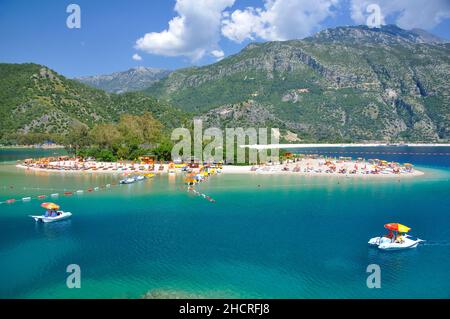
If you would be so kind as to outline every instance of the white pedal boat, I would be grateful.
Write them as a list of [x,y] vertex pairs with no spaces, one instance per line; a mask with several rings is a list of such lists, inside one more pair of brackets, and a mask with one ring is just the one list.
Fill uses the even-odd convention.
[[58,215],[54,217],[46,217],[45,215],[37,216],[29,216],[32,217],[37,222],[49,223],[54,222],[61,221],[70,218],[72,215],[73,214],[69,212],[57,211]]
[[392,239],[382,236],[384,237],[375,237],[369,240],[369,245],[376,246],[380,249],[383,250],[401,250],[405,249],[416,248],[421,242],[425,241],[417,238],[414,238],[408,235],[404,235],[401,242],[393,241]]
[[126,179],[122,180],[121,179],[120,184],[131,184],[136,182],[136,179],[134,178],[128,178]]
[[368,243],[369,245],[377,247],[382,250],[399,250],[415,248],[422,242],[425,240],[418,239],[406,234],[410,231],[410,227],[397,223],[388,223],[383,226],[390,231],[388,235],[371,238]]

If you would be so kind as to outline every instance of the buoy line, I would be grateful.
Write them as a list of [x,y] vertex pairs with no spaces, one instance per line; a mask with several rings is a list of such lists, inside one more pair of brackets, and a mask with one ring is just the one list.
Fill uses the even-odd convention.
[[121,185],[115,182],[106,184],[100,186],[90,187],[85,190],[80,189],[76,190],[60,189],[40,188],[25,188],[27,187],[21,188],[5,187],[3,188],[18,189],[37,190],[56,191],[56,193],[48,194],[44,194],[32,196],[25,196],[19,199],[13,198],[4,201],[0,201],[0,204],[11,204],[19,202],[29,202],[33,200],[42,200],[48,198],[57,198],[61,196],[67,196],[65,197],[76,195],[81,195],[85,193],[97,192],[103,190],[109,189],[115,186],[119,186]]
[[207,195],[203,193],[201,193],[194,188],[193,187],[189,187],[188,190],[188,192],[192,192],[193,193],[197,196],[201,197],[207,200],[212,203],[215,203],[216,201],[214,199]]

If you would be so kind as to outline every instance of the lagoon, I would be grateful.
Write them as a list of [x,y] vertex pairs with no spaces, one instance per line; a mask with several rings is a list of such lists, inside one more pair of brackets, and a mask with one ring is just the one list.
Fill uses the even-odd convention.
[[[46,225],[37,224],[27,215],[42,211],[37,200],[0,206],[0,298],[139,298],[147,293],[151,297],[280,298],[450,298],[450,283],[447,272],[450,266],[450,160],[446,155],[417,155],[419,151],[409,148],[400,154],[384,154],[376,157],[417,164],[426,175],[405,180],[351,179],[333,177],[229,175],[215,176],[198,188],[216,200],[214,204],[187,192],[180,177],[162,175],[146,182],[119,186],[90,193],[59,198],[57,202],[75,215],[69,221]],[[0,165],[0,200],[94,187],[117,182],[122,176],[99,174],[80,175],[25,171],[14,167],[16,158],[36,157],[36,151],[12,155],[0,149],[0,158],[5,159]],[[399,252],[383,252],[367,246],[368,239],[384,233],[383,223],[400,222],[412,227],[412,233],[428,241],[414,250]],[[66,284],[66,266],[77,263],[81,269],[81,289],[67,289]],[[379,264],[381,268],[381,289],[369,289],[366,285],[368,264]],[[308,149],[305,151],[359,157],[357,149],[330,149]],[[438,150],[421,148],[420,152],[434,154]],[[389,147],[376,151],[393,153]]]

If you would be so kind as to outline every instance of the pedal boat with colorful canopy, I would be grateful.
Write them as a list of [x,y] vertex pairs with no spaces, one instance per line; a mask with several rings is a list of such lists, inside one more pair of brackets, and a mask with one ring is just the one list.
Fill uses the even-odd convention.
[[402,250],[406,249],[415,248],[422,242],[424,242],[424,240],[413,237],[407,234],[411,229],[410,227],[397,223],[389,223],[384,225],[385,228],[389,230],[389,232],[387,235],[371,238],[368,243],[372,246],[375,246],[382,250]]
[[29,216],[32,218],[37,222],[49,223],[54,222],[65,220],[71,217],[72,213],[68,212],[60,211],[60,206],[54,203],[42,203],[41,206],[47,210],[45,214],[40,216]]

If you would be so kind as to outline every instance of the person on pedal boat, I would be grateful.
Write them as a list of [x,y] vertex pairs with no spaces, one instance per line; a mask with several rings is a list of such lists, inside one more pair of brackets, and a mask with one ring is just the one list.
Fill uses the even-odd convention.
[[394,238],[394,234],[392,230],[390,230],[388,234],[383,237],[390,239],[391,241],[392,242]]
[[57,212],[54,210],[50,210],[50,209],[46,211],[45,216],[46,217],[54,217],[58,216]]
[[397,243],[402,243],[404,242],[404,238],[402,233],[398,233],[398,234],[395,241]]

